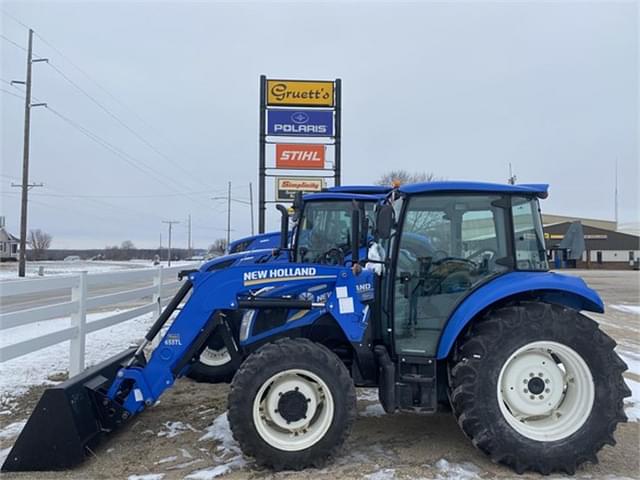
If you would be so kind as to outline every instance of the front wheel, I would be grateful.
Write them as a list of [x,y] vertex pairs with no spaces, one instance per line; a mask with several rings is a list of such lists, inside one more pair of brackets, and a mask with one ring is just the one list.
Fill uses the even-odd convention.
[[606,444],[615,445],[613,434],[619,422],[624,422],[623,399],[630,394],[621,374],[627,367],[614,352],[615,342],[598,328],[597,323],[573,310],[540,302],[524,302],[519,305],[495,310],[472,327],[458,347],[450,368],[451,401],[454,412],[463,431],[479,449],[490,455],[493,460],[508,465],[519,473],[529,470],[547,474],[557,470],[573,474],[578,466],[586,461],[597,462],[596,454]]
[[288,469],[298,470],[310,466],[319,467],[340,448],[350,431],[356,416],[356,400],[355,389],[347,370],[339,358],[325,347],[305,339],[285,339],[267,344],[248,357],[234,376],[229,397],[229,423],[235,439],[239,442],[244,453],[254,457],[259,464],[271,467],[277,470]]

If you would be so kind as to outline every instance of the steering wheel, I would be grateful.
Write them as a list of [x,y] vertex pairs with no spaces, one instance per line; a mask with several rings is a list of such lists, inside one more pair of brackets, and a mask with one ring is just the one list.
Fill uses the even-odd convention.
[[467,259],[470,259],[480,255],[481,254],[486,253],[490,253],[491,255],[490,260],[494,259],[497,255],[496,251],[490,248],[484,248],[476,251],[467,256]]
[[327,265],[335,266],[343,264],[345,255],[343,250],[341,248],[333,247],[321,255],[323,262]]
[[437,260],[433,261],[433,265],[442,265],[446,263],[450,263],[454,264],[456,263],[476,269],[479,265],[475,262],[466,258],[454,257],[448,256]]

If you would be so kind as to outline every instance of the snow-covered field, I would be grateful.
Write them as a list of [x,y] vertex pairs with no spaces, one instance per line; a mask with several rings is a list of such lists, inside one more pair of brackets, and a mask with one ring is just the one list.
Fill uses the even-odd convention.
[[[38,278],[40,267],[43,267],[43,276],[64,275],[70,275],[85,271],[89,273],[100,273],[145,268],[154,268],[153,262],[149,260],[134,260],[130,261],[69,261],[71,262],[57,261],[27,262],[26,266],[26,278]],[[0,281],[18,280],[17,271],[17,262],[0,263]],[[193,262],[181,261],[173,261],[171,267],[193,265]],[[161,264],[166,267],[166,261]]]
[[[30,386],[55,383],[49,379],[53,375],[68,371],[69,355],[69,342],[67,341],[0,364],[2,372],[0,376],[0,406],[6,405],[25,392]],[[118,353],[125,349],[137,340],[142,338],[152,322],[152,313],[88,334],[86,342],[86,365],[90,366]],[[66,317],[3,330],[0,336],[0,348],[68,327],[70,320]],[[87,323],[118,313],[119,309],[115,311],[87,314]]]

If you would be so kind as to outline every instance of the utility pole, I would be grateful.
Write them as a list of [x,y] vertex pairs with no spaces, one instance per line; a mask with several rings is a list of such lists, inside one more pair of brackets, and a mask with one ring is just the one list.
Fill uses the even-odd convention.
[[231,219],[231,183],[229,180],[228,185],[227,208],[227,231],[226,244],[226,248],[228,248],[230,243]]
[[162,223],[168,224],[168,267],[172,266],[171,265],[171,252],[172,232],[172,228],[173,224],[177,224],[181,223],[178,221],[174,221],[168,220],[166,221],[162,221]]
[[253,183],[249,182],[249,195],[250,213],[251,229],[251,233],[252,237],[255,233],[254,232],[254,212],[253,197],[253,193],[252,184]]
[[48,59],[33,59],[33,30],[29,29],[28,35],[27,62],[26,81],[12,81],[11,84],[22,84],[26,86],[25,97],[24,132],[23,141],[23,161],[21,190],[21,213],[19,262],[18,275],[24,278],[26,269],[26,248],[27,226],[28,196],[28,191],[31,187],[42,186],[42,184],[29,184],[29,155],[30,133],[30,113],[32,107],[41,106],[46,106],[46,103],[31,104],[32,70],[32,64],[36,62],[48,61]]
[[614,196],[614,200],[615,218],[616,232],[618,229],[618,223],[619,219],[618,212],[618,161],[616,157],[615,166],[615,177]]
[[191,214],[189,214],[188,217],[188,253],[190,258],[192,255],[191,234],[191,230],[192,232],[191,225]]

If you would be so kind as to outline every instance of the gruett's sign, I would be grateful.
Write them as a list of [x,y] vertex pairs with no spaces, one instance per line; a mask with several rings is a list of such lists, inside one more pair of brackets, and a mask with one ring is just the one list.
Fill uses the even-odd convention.
[[334,107],[334,82],[330,81],[309,81],[287,80],[267,80],[267,106],[315,106]]

